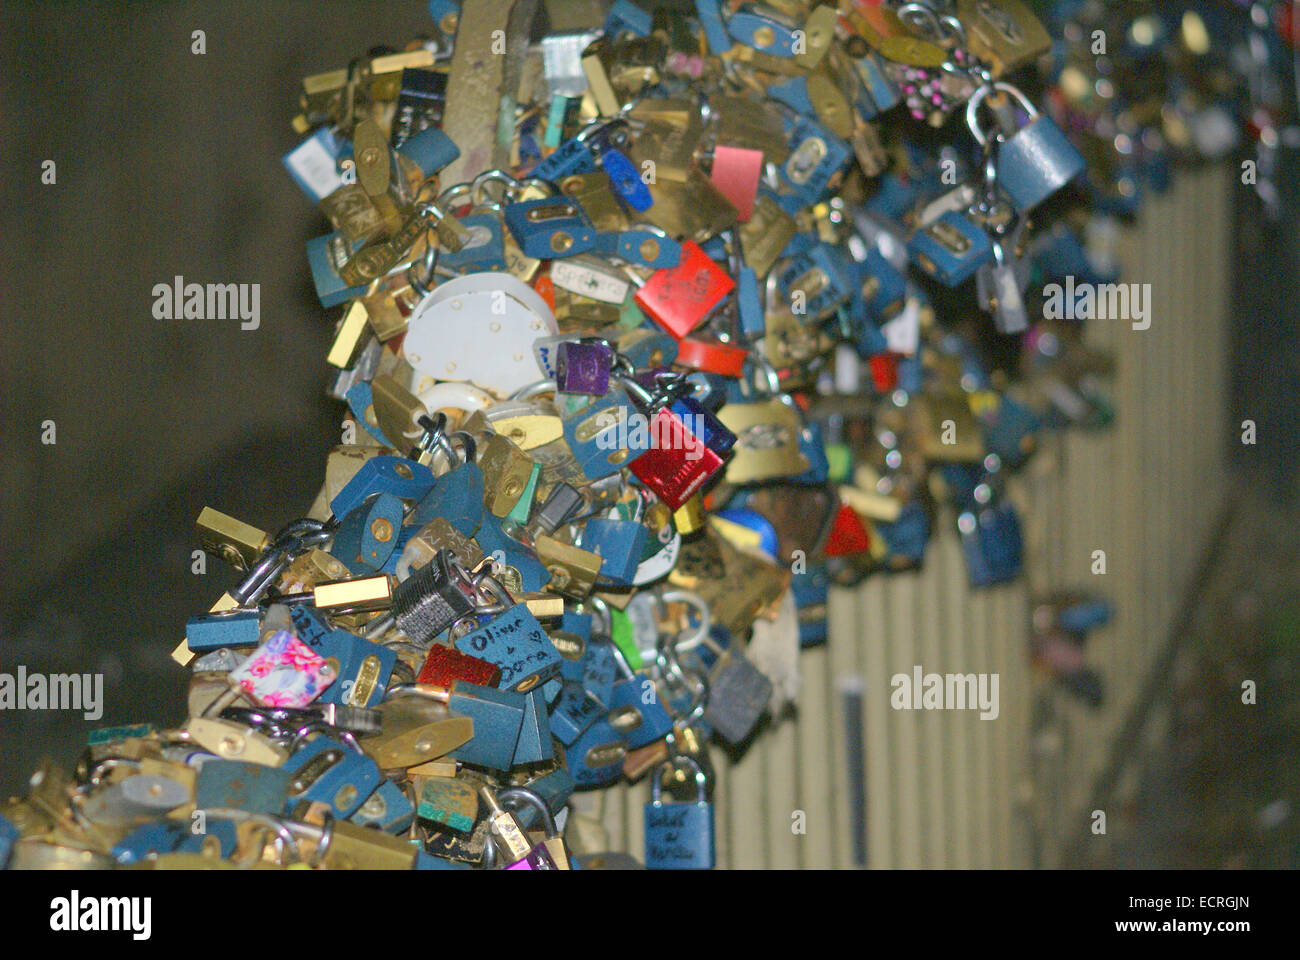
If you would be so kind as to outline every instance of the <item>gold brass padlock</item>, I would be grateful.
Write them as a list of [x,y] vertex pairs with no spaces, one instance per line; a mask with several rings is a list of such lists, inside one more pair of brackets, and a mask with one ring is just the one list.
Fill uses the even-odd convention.
[[590,594],[604,559],[598,554],[582,549],[541,533],[535,538],[535,546],[538,557],[551,576],[549,589],[575,599],[580,599]]
[[494,516],[506,517],[516,505],[527,488],[535,462],[509,438],[493,432],[479,448],[477,462],[483,474],[486,497],[485,505]]

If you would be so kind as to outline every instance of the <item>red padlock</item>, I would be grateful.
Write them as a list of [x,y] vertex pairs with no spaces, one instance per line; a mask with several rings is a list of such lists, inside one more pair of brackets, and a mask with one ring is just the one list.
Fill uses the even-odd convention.
[[824,550],[827,557],[836,557],[867,552],[870,548],[870,537],[861,519],[849,505],[842,503],[835,517]]
[[744,365],[749,354],[745,348],[714,341],[709,341],[693,338],[683,338],[678,341],[678,354],[673,363],[692,369],[738,379],[743,375]]
[[656,270],[636,293],[635,301],[648,316],[676,337],[683,338],[701,324],[705,319],[734,289],[735,283],[731,276],[714,262],[695,242],[687,240],[681,244],[681,259],[677,266]]
[[713,184],[736,209],[739,222],[748,222],[751,218],[764,165],[764,156],[762,151],[718,144],[713,151],[713,163],[710,178]]
[[665,407],[659,407],[649,417],[651,449],[637,457],[629,466],[630,471],[665,504],[674,511],[682,507],[723,465],[722,458],[691,432],[680,418]]
[[499,666],[476,657],[465,654],[454,648],[435,643],[431,649],[417,679],[420,684],[430,684],[441,687],[451,687],[454,682],[459,680],[486,687],[496,687],[500,679],[501,671]]

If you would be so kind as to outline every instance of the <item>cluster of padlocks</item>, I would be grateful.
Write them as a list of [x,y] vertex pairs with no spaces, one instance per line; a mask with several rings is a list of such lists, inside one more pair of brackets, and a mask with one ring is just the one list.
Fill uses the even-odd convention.
[[[1107,425],[1109,359],[1082,344],[1077,323],[1041,321],[1026,290],[1061,276],[1097,282],[1109,269],[1070,218],[1045,213],[1086,164],[1059,125],[1007,78],[1054,51],[1048,31],[1019,0],[918,3],[844,2],[546,4],[549,26],[538,44],[510,35],[510,4],[431,2],[434,36],[304,80],[297,130],[307,138],[283,159],[288,173],[333,227],[306,249],[321,305],[343,310],[328,358],[348,419],[312,508],[271,535],[208,507],[197,520],[201,547],[241,570],[239,582],[189,625],[174,658],[192,669],[186,722],[97,731],[72,778],[46,768],[0,818],[0,857],[22,866],[103,866],[564,869],[621,862],[587,841],[572,793],[646,778],[645,867],[713,866],[710,741],[742,750],[762,720],[795,698],[798,648],[825,642],[828,587],[920,565],[937,522],[955,523],[973,588],[1005,583],[1021,572],[1021,528],[1004,483],[1032,457],[1042,430]],[[1035,609],[1036,658],[1095,701],[1099,685],[1081,661],[1082,635],[1109,615],[1088,597],[1059,596]]]

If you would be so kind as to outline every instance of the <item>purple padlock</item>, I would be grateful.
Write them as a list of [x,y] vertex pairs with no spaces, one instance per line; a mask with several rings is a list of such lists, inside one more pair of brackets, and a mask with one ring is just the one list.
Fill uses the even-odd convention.
[[615,355],[613,347],[606,341],[596,338],[585,338],[578,341],[565,341],[558,345],[555,364],[557,387],[559,392],[599,396],[603,396],[609,391],[610,377]]

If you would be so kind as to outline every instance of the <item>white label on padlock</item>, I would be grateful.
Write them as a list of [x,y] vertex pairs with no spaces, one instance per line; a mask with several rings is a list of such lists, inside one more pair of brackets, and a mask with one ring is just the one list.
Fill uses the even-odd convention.
[[890,352],[908,356],[914,355],[919,346],[920,334],[920,300],[914,297],[908,297],[904,307],[896,317],[881,326],[881,332],[885,338]]
[[597,301],[621,305],[627,297],[630,282],[588,265],[575,258],[553,261],[549,276],[556,287]]
[[321,129],[283,157],[283,163],[299,187],[317,204],[345,184],[337,169],[335,157],[326,146],[326,142],[333,142],[328,129]]
[[675,565],[680,552],[681,534],[673,531],[671,540],[659,551],[639,564],[632,580],[634,586],[643,586],[661,578],[671,572]]
[[538,366],[531,349],[536,338],[556,335],[558,328],[550,308],[532,288],[508,273],[483,272],[466,275],[440,285],[420,303],[411,317],[403,349],[406,359],[415,369],[439,381],[469,381],[502,399],[538,379]]

